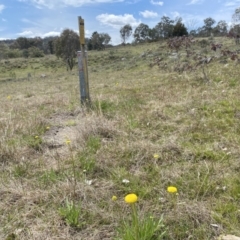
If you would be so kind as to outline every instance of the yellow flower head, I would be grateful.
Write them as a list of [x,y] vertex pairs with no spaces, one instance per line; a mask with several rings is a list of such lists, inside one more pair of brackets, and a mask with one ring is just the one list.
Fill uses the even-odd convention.
[[65,142],[68,146],[71,142],[70,140],[66,140]]
[[39,137],[40,136],[35,136],[35,139],[38,139]]
[[159,156],[158,154],[154,154],[153,156],[156,160],[157,158],[158,160]]
[[117,196],[112,196],[112,201],[116,201],[117,200]]
[[9,95],[8,97],[7,95],[7,99],[11,100],[12,97]]
[[167,189],[168,192],[171,193],[177,193],[177,188],[173,186],[169,186]]
[[130,204],[135,203],[137,202],[138,198],[136,194],[129,194],[125,196],[125,202]]
[[46,129],[49,130],[50,128],[51,127],[47,126]]

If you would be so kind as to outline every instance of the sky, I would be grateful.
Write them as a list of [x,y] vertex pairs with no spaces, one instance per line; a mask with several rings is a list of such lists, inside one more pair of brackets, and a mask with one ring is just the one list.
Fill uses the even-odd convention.
[[224,19],[230,25],[235,9],[240,7],[240,0],[0,0],[0,40],[7,39],[15,39],[19,37],[43,37],[60,35],[64,29],[69,28],[78,32],[78,15],[84,19],[85,27],[85,36],[89,38],[94,31],[101,33],[108,33],[111,37],[111,44],[115,45],[121,43],[120,30],[124,25],[129,24],[135,29],[141,22],[152,28],[160,21],[162,16],[167,16],[174,20],[177,17],[182,17],[183,21],[187,28],[192,30],[204,25],[203,19],[211,17],[217,22]]

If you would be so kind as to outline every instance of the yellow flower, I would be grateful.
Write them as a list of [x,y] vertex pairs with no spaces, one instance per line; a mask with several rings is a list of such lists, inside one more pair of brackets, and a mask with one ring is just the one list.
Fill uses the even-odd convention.
[[35,139],[38,139],[39,137],[40,136],[35,136]]
[[8,97],[7,95],[7,99],[11,100],[12,97],[9,95]]
[[158,154],[154,154],[153,156],[156,160],[157,158],[158,160],[159,156]]
[[171,193],[177,193],[177,188],[173,186],[169,186],[167,189],[168,192]]
[[71,141],[70,140],[66,140],[65,142],[67,145],[71,143]]
[[131,204],[137,202],[138,198],[136,194],[129,194],[125,196],[125,202]]
[[46,128],[47,130],[51,128],[49,127],[48,125]]
[[112,201],[116,201],[117,200],[117,196],[112,196]]

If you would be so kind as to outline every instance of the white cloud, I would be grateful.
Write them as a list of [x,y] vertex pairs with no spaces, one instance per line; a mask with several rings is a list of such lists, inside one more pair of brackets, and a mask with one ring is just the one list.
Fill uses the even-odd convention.
[[126,1],[127,4],[135,4],[141,1],[142,0],[133,0],[129,1]]
[[46,33],[42,35],[43,38],[48,37],[56,36],[60,36],[61,33],[59,32],[52,31],[47,33]]
[[164,2],[160,1],[156,1],[152,0],[151,1],[150,0],[151,4],[156,5],[163,6]]
[[18,36],[25,37],[31,37],[29,38],[36,36],[32,31],[27,30],[20,33],[17,33]]
[[143,16],[145,18],[153,18],[158,17],[158,14],[155,12],[146,10],[143,12],[139,12],[139,14]]
[[5,7],[2,3],[0,6],[0,14],[5,8]]
[[38,8],[45,7],[52,9],[52,8],[60,6],[69,6],[78,7],[84,5],[96,4],[103,3],[111,3],[122,2],[125,0],[17,0],[20,2],[28,2],[32,4]]
[[123,26],[127,24],[131,24],[131,26],[135,27],[139,25],[141,22],[136,20],[133,16],[134,15],[129,14],[119,15],[109,14],[105,13],[107,14],[102,14],[97,16],[96,19],[102,23],[102,24],[110,26],[114,28],[118,29]]
[[25,31],[15,34],[21,37],[25,37],[30,38],[36,37],[36,36],[44,38],[46,37],[55,36],[60,36],[61,33],[56,31],[52,31],[44,33],[41,33],[37,31],[31,30],[23,30]]
[[186,5],[191,5],[200,3],[204,0],[191,0],[191,2]]

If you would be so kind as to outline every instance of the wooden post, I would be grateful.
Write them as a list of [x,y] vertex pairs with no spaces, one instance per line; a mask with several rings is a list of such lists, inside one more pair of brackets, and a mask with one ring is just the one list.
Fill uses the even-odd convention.
[[88,77],[87,60],[87,56],[85,50],[85,38],[84,21],[85,20],[80,17],[78,17],[79,29],[80,41],[81,51],[78,51],[78,60],[79,72],[80,90],[81,103],[85,105],[89,105],[90,103],[89,86]]

